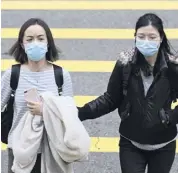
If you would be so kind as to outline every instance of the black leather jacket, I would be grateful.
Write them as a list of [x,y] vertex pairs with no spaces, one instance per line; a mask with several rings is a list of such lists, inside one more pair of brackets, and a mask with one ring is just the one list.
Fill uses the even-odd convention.
[[[155,76],[154,80],[146,96],[144,96],[144,91],[142,79],[140,74],[137,69],[135,65],[133,65],[131,74],[129,79],[128,92],[128,102],[130,103],[130,107],[128,108],[123,104],[124,98],[122,90],[122,71],[125,66],[129,64],[134,64],[134,50],[129,51],[121,53],[112,73],[108,84],[107,91],[103,95],[79,108],[79,118],[82,120],[90,119],[94,119],[118,109],[119,115],[121,115],[124,110],[129,109],[127,118],[121,121],[120,129],[120,133],[124,136],[134,141],[139,142],[143,144],[154,144],[166,142],[173,139],[177,135],[176,123],[178,123],[178,107],[171,111],[171,104],[173,99],[172,94],[172,88],[174,88],[174,96],[178,98],[178,64],[176,64],[176,59],[172,56],[169,55],[169,60],[166,61],[166,57],[162,56],[158,65],[159,69]],[[167,127],[165,127],[164,121],[169,122]],[[167,121],[167,117],[169,118]]]

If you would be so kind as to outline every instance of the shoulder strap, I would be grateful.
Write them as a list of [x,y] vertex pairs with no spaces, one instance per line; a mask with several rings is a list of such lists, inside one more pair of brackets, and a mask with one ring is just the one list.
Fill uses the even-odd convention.
[[58,89],[58,94],[61,95],[63,82],[63,74],[62,67],[58,66],[54,64],[53,65],[54,71],[55,79]]
[[11,71],[10,86],[13,92],[15,92],[17,88],[19,79],[20,71],[20,69],[21,65],[19,64],[14,64],[16,65],[12,65]]
[[122,71],[123,75],[122,73],[122,79],[123,91],[123,95],[126,96],[127,96],[128,83],[131,72],[131,65],[129,64],[125,66],[124,66]]

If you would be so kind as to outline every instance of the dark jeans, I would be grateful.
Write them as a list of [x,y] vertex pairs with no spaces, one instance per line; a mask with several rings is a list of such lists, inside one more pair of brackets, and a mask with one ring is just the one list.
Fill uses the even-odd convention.
[[[36,162],[34,167],[31,173],[41,173],[41,154],[38,154]],[[14,158],[13,153],[11,149],[8,149],[8,173],[13,173],[11,170],[13,163]]]
[[122,173],[145,173],[146,167],[147,165],[148,167],[148,173],[169,173],[171,169],[175,156],[176,145],[176,141],[174,141],[170,143],[166,146],[160,149],[152,151],[147,151],[139,149],[133,145],[130,141],[122,137],[121,136],[120,143],[120,161],[121,165]]

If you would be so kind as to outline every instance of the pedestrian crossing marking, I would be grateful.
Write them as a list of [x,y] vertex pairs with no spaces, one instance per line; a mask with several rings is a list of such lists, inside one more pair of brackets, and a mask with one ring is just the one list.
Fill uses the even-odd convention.
[[[134,39],[134,34],[135,30],[133,29],[98,29],[80,28],[75,29],[73,28],[52,28],[51,30],[54,38],[57,39]],[[4,39],[9,39],[16,38],[18,37],[19,29],[20,28],[2,28],[1,31],[1,38]],[[168,28],[164,30],[165,31],[169,39],[178,39],[178,29]]]
[[[62,67],[71,72],[107,72],[112,72],[113,69],[115,64],[115,61],[90,61],[84,60],[86,61],[68,60],[60,60],[55,63],[56,64],[62,66]],[[78,106],[82,106],[86,103],[98,97],[96,96],[75,96],[76,101],[78,105]],[[4,71],[11,67],[11,65],[16,64],[15,61],[16,60],[8,59],[2,59],[1,62],[1,71]],[[178,101],[175,103],[173,103],[172,108],[173,109],[178,105]]]
[[99,96],[74,96],[75,101],[78,107],[79,106],[83,106],[84,104],[89,102],[97,98]]
[[[94,153],[98,152],[113,153],[119,152],[119,138],[115,137],[91,137],[91,143],[90,152],[96,152]],[[4,151],[7,149],[7,145],[2,143],[1,144],[1,150]],[[178,140],[176,140],[176,153],[178,153]]]
[[[112,72],[112,71],[114,67],[115,61],[84,61],[64,60],[60,60],[55,63],[56,64],[62,66],[62,67],[71,72]],[[78,105],[81,106],[90,101],[95,99],[98,96],[76,96],[75,98]],[[2,59],[1,62],[1,71],[6,71],[9,67],[10,69],[11,65],[16,64],[15,61],[16,60],[8,59]],[[173,109],[178,105],[178,101],[175,103],[173,103],[172,108]]]
[[[133,0],[129,1],[74,1],[52,1],[54,2],[41,0],[39,1],[24,1],[26,0],[18,1],[15,0],[11,1],[6,0],[1,3],[2,10],[178,10],[178,1],[170,1],[166,0],[158,1],[137,1]],[[79,29],[69,29],[65,28],[61,29],[53,28],[52,31],[54,38],[59,39],[134,39],[134,30],[132,29]],[[69,60],[67,61],[61,60],[56,63],[63,67],[72,72],[112,72],[115,62],[116,61],[89,61]],[[90,152],[96,152],[115,153],[119,152],[119,148],[118,144],[120,139],[116,137],[91,137],[91,145]],[[3,39],[10,39],[17,38],[19,29],[17,28],[3,28],[1,33]],[[96,96],[74,96],[75,100],[78,106],[82,106],[86,103],[98,97]],[[165,29],[169,39],[178,39],[178,29]],[[2,60],[1,70],[4,71],[8,68],[15,63],[12,59],[8,60]],[[4,144],[1,145],[1,150],[5,151],[8,147]],[[176,143],[176,152],[178,155],[178,138]],[[172,105],[172,109],[173,108],[178,105],[178,101]]]
[[[84,104],[89,102],[97,98],[99,96],[75,96],[75,100],[78,106],[83,106]],[[61,60],[57,62],[60,62],[55,64],[60,65],[70,71],[77,72],[73,70],[77,69],[77,71],[79,67],[80,69],[81,65],[82,64],[76,64],[75,69],[69,70],[67,67],[68,64],[70,64],[70,61],[65,61],[69,63],[65,63],[66,65],[65,67],[64,63],[60,63]],[[2,61],[1,66],[1,71],[5,71],[6,69],[4,67],[4,63],[5,59],[0,60]],[[13,64],[15,64],[11,62],[13,61],[10,61],[7,60],[5,64],[7,64],[6,66],[6,68],[8,64],[8,68]],[[176,105],[177,106],[178,105],[178,101],[172,104],[172,109],[174,109]],[[97,62],[95,65],[97,64],[98,66],[96,66],[96,68],[100,66],[99,65],[102,66],[102,64]],[[90,68],[91,66],[93,64],[90,64]],[[85,71],[83,72],[86,72],[86,68]],[[73,67],[72,64],[71,67]],[[65,62],[64,60],[63,62]],[[89,72],[88,70],[87,72]],[[8,63],[9,62],[9,65]]]
[[[74,97],[76,102],[78,106],[83,106],[84,104],[89,102],[97,98],[99,96],[76,96]],[[178,99],[177,102],[173,103],[172,102],[171,108],[174,109],[175,109],[175,108],[178,104]]]
[[[91,96],[84,95],[86,96],[82,95],[79,95],[77,96],[78,95],[74,96],[75,101],[77,106],[83,106],[84,104],[89,102],[97,98],[99,96],[93,96],[89,95]],[[176,105],[177,107],[178,103],[178,99],[177,102],[173,103],[172,105],[172,109],[174,109]]]
[[2,1],[1,4],[1,9],[4,10],[178,10],[178,1],[140,1],[136,0],[138,1],[52,1],[52,4],[51,1],[36,1],[34,4],[34,1]]
[[177,98],[177,102],[172,103],[172,109],[175,109],[176,106],[178,106],[178,100]]

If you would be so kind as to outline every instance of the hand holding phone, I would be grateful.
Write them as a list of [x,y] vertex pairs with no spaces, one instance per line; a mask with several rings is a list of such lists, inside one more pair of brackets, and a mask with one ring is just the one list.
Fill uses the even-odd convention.
[[27,102],[27,106],[32,115],[42,115],[42,103],[39,95],[37,90],[35,89],[37,88],[33,88],[31,89],[30,89],[24,92],[25,99]]
[[36,88],[31,88],[33,89],[30,89],[24,92],[25,100],[28,102],[40,102],[40,97]]

